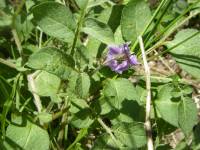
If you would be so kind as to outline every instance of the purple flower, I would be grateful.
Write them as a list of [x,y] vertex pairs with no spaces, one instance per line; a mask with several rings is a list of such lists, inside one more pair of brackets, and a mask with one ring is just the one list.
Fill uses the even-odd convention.
[[129,67],[135,65],[139,64],[138,63],[137,59],[135,55],[131,55],[130,50],[127,43],[124,43],[126,44],[115,46],[117,45],[109,46],[108,49],[109,49],[105,63],[105,64],[111,68],[111,70],[116,72],[120,74],[122,74],[123,71],[128,70]]

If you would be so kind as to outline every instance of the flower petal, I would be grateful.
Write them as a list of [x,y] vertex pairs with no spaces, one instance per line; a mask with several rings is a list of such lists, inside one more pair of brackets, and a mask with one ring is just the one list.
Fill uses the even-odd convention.
[[105,64],[111,68],[111,70],[115,71],[115,70],[118,65],[117,60],[111,60],[109,61]]
[[124,53],[123,52],[123,47],[119,46],[110,46],[108,47],[109,51],[108,54],[112,55],[116,55]]
[[131,65],[135,65],[139,64],[137,60],[137,57],[135,55],[131,55],[129,58],[129,61]]
[[122,74],[123,71],[128,70],[129,66],[129,64],[127,60],[124,61],[116,67],[114,71],[115,71],[120,74]]

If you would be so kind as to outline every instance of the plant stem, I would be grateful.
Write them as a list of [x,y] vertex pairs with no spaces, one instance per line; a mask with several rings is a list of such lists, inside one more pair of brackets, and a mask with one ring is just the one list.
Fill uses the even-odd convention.
[[36,72],[27,76],[28,81],[30,85],[32,94],[33,94],[35,106],[36,106],[38,112],[39,114],[42,110],[42,105],[39,95],[36,94],[36,88],[34,80],[36,76],[40,73],[40,71],[36,71]]
[[152,150],[154,149],[153,146],[152,132],[150,119],[151,105],[151,82],[150,78],[151,74],[150,73],[150,69],[148,65],[145,53],[144,44],[141,36],[138,37],[138,38],[143,59],[145,72],[146,76],[146,88],[147,92],[146,103],[146,113],[145,122],[145,126],[147,137],[147,144],[148,150]]
[[75,32],[75,36],[73,42],[71,51],[71,55],[73,56],[75,52],[75,48],[78,38],[82,24],[83,20],[85,16],[87,7],[89,0],[87,0],[85,6],[81,11],[81,13],[80,17],[78,21],[77,27]]
[[111,137],[115,144],[120,147],[119,143],[113,134],[111,129],[103,122],[101,118],[97,118],[97,120],[100,124],[106,131]]
[[14,69],[16,69],[16,65],[8,61],[1,58],[0,59],[0,63],[1,63],[10,67]]

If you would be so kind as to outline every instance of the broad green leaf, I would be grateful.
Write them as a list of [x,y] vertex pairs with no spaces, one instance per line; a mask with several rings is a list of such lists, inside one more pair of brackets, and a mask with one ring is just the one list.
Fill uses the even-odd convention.
[[113,141],[109,134],[106,133],[101,135],[95,140],[94,146],[93,144],[92,150],[110,150],[108,149],[112,150],[119,149],[115,142]]
[[151,18],[151,12],[147,3],[143,0],[131,0],[125,7],[123,10],[122,14],[121,23],[122,34],[124,38],[126,41],[130,41],[134,42],[136,41],[138,37],[143,31]]
[[185,99],[184,97],[179,105],[178,110],[178,122],[180,127],[187,137],[190,134],[194,126],[197,122],[198,118],[198,112],[195,104],[191,98],[185,97]]
[[104,150],[111,149],[134,150],[144,146],[146,143],[146,134],[144,128],[144,124],[140,123],[133,122],[131,123],[121,123],[114,126],[113,126],[112,130],[118,142],[117,145],[110,136],[109,134],[104,134],[97,138],[97,139],[94,144],[93,149],[93,150],[97,150],[101,149]]
[[172,101],[172,96],[171,94],[174,89],[173,85],[169,84],[165,84],[167,85],[162,86],[160,90],[158,92],[158,98],[155,102],[156,106],[156,109],[160,115],[161,115],[162,119],[175,126],[178,127],[178,112],[179,102],[176,102]]
[[59,3],[53,2],[44,2],[34,7],[32,10],[34,17],[34,19],[41,29],[47,34],[54,37],[64,41],[67,42],[73,42],[74,32],[76,24],[72,14],[68,7],[66,7],[63,5]]
[[[198,79],[200,79],[200,75],[199,77],[200,71],[200,44],[199,46],[200,40],[200,34],[197,34],[196,36],[190,39],[176,47],[172,50],[170,51],[178,64],[179,64],[182,69],[193,76]],[[167,43],[168,48],[170,48],[185,40],[191,36],[199,31],[195,29],[183,29],[177,33],[173,41],[171,41]]]
[[134,149],[137,148],[139,148],[145,145],[146,143],[146,134],[144,128],[144,124],[135,122],[131,122],[133,123],[121,123],[114,126],[113,129],[114,134],[119,141],[126,147]]
[[81,98],[85,98],[89,95],[90,81],[90,76],[89,78],[88,74],[84,73],[80,73],[77,80],[76,81],[76,88],[75,86],[76,94],[79,95],[77,96]]
[[90,109],[88,108],[84,109],[83,109],[78,112],[75,114],[73,116],[70,122],[70,125],[71,123],[74,127],[79,128],[89,128],[94,121],[94,120],[91,115],[92,113]]
[[86,128],[90,127],[90,126],[94,121],[93,116],[92,118],[92,113],[90,109],[88,104],[87,104],[86,100],[81,99],[71,96],[70,98],[69,96],[70,103],[71,101],[71,108],[68,110],[70,111],[72,115],[70,121],[70,125],[71,123],[74,127],[79,128]]
[[82,31],[97,39],[106,44],[113,44],[114,42],[114,36],[112,31],[109,26],[101,22],[94,19],[87,19],[85,23],[85,27],[82,28]]
[[1,0],[0,3],[0,8],[2,8],[6,7],[6,5],[5,0]]
[[145,111],[144,107],[140,106],[137,102],[138,101],[131,100],[127,100],[129,101],[123,101],[122,106],[122,108],[118,111],[119,115],[115,117],[111,120],[112,124],[114,124],[122,122],[130,123],[134,121],[143,122],[144,122],[145,116]]
[[79,46],[81,47],[77,47],[77,50],[75,54],[76,62],[77,67],[81,69],[79,70],[84,70],[86,67],[91,66],[92,66],[92,63],[93,59],[91,55],[92,53],[93,52],[89,51],[89,49],[84,46]]
[[123,78],[120,78],[116,79],[109,79],[105,81],[105,84],[102,91],[102,96],[99,100],[101,104],[102,112],[100,113],[105,114],[109,112],[114,109],[118,109],[119,110],[123,108],[123,104],[127,102],[127,103],[131,100],[135,101],[136,99],[137,101],[137,94],[135,88],[131,82],[127,79]]
[[52,121],[52,114],[46,113],[48,112],[42,112],[38,114],[38,116],[39,120],[43,123],[50,123],[48,122]]
[[70,110],[69,108],[70,113],[74,114],[79,112],[80,110],[84,109],[89,108],[89,106],[86,101],[87,100],[77,98],[73,97],[75,98],[70,98],[71,103]]
[[47,71],[42,71],[35,79],[35,85],[36,91],[33,92],[36,92],[38,95],[43,96],[52,96],[52,95],[57,93],[59,89],[61,82],[60,77],[59,79],[56,75],[46,72]]
[[[18,147],[20,147],[27,150],[29,149],[34,150],[49,150],[49,146],[50,144],[48,132],[40,127],[27,120],[23,120],[21,124],[10,124],[7,129],[6,134],[6,140],[4,143],[4,147],[9,150],[14,150]],[[13,144],[14,142],[14,146]]]
[[86,5],[87,7],[90,0],[77,0],[69,2],[74,4],[71,5],[76,5],[80,8],[78,9],[85,9],[86,7]]
[[72,57],[66,54],[55,48],[44,48],[34,53],[30,56],[28,61],[27,64],[28,67],[38,70],[43,70],[56,75],[62,79],[68,79],[68,78],[72,72],[72,68],[75,66],[74,61]]
[[6,27],[11,25],[12,23],[12,16],[9,14],[5,12],[0,9],[0,16],[1,14],[0,21],[0,31],[2,27]]
[[119,26],[114,34],[116,44],[117,43],[118,44],[125,43],[122,36],[121,30],[121,26]]

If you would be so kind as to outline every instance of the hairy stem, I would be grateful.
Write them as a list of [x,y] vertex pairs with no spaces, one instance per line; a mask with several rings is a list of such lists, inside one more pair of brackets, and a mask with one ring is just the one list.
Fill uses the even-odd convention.
[[147,92],[146,103],[146,113],[145,122],[145,126],[147,137],[147,144],[148,150],[152,150],[154,149],[153,146],[152,132],[151,125],[150,117],[151,107],[151,84],[150,75],[151,77],[150,73],[150,69],[148,65],[146,57],[145,52],[143,41],[141,36],[138,37],[138,38],[142,55],[144,66],[146,77],[146,88]]

